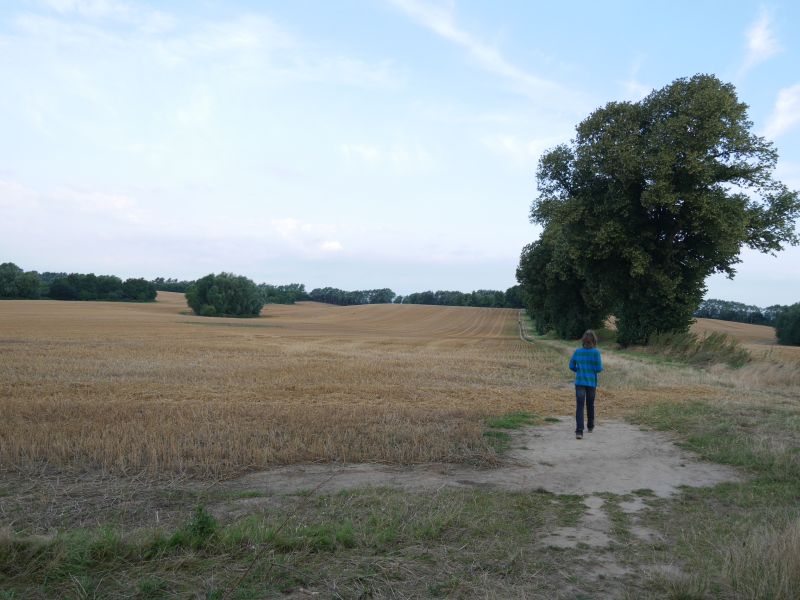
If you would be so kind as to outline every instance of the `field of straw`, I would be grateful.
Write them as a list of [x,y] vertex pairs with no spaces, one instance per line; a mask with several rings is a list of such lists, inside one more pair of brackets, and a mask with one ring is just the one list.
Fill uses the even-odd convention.
[[[493,463],[494,452],[483,436],[485,417],[522,410],[542,415],[570,413],[572,399],[571,378],[564,349],[529,344],[518,339],[517,310],[399,305],[339,307],[312,303],[267,307],[257,320],[192,317],[181,294],[161,293],[154,304],[36,301],[0,301],[0,469],[73,471],[98,469],[121,474],[185,474],[216,477],[274,465],[316,461],[365,461],[404,464],[434,461]],[[664,393],[689,398],[708,394],[706,382],[668,379],[655,384],[645,368],[626,375],[610,375],[604,395],[604,414],[619,414]]]

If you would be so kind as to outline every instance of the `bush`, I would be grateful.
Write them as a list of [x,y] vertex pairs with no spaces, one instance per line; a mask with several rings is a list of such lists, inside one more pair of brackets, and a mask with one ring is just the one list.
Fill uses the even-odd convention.
[[790,306],[779,313],[775,321],[776,336],[781,344],[792,345],[800,345],[800,302]]
[[218,275],[210,274],[196,281],[186,292],[187,302],[195,314],[202,316],[258,316],[264,303],[263,297],[259,289],[253,281],[245,277],[223,272]]
[[39,295],[40,281],[37,273],[33,271],[29,272],[25,272],[19,267],[13,263],[4,263],[0,265],[0,298],[37,298]]
[[155,300],[157,294],[156,287],[153,283],[141,278],[128,278],[121,286],[121,295],[123,299],[143,302]]

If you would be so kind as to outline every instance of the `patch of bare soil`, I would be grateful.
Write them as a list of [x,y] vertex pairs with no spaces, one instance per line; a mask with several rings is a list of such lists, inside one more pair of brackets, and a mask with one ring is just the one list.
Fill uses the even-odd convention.
[[513,434],[512,449],[501,467],[494,469],[480,469],[448,464],[431,464],[403,467],[368,464],[298,465],[253,473],[228,483],[234,489],[257,490],[266,494],[285,494],[314,489],[321,493],[368,486],[397,488],[407,490],[427,490],[445,487],[474,487],[514,491],[544,490],[559,494],[588,495],[605,492],[623,495],[639,490],[651,490],[657,497],[671,496],[681,486],[699,487],[741,479],[741,475],[731,468],[698,460],[695,456],[678,447],[667,433],[642,430],[633,425],[617,421],[599,422],[594,432],[577,441],[574,435],[574,422],[571,417],[562,417],[560,422],[546,426],[525,428]]

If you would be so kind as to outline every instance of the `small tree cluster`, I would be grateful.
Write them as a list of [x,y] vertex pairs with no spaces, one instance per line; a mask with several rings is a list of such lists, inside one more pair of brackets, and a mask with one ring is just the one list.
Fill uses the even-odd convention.
[[347,291],[335,288],[328,287],[313,289],[309,294],[309,299],[315,301],[344,306],[351,305],[391,303],[396,295],[391,289],[386,288],[371,290],[365,290]]
[[9,299],[25,299],[38,298],[40,294],[40,280],[38,274],[34,271],[26,272],[15,264],[10,262],[0,264],[0,298]]
[[245,277],[223,272],[218,275],[210,274],[196,281],[186,292],[187,301],[190,307],[198,316],[226,316],[249,317],[258,316],[264,304],[263,297],[259,289],[253,281]]
[[717,271],[733,277],[742,245],[764,252],[779,252],[785,243],[798,244],[794,223],[800,211],[798,194],[772,178],[778,156],[771,142],[752,133],[746,105],[738,101],[734,88],[709,75],[697,75],[689,79],[680,79],[637,102],[612,102],[594,112],[577,126],[575,140],[543,154],[537,171],[538,195],[531,208],[531,220],[545,228],[540,239],[524,248],[517,274],[530,310],[540,328],[554,328],[560,335],[572,337],[587,327],[596,327],[611,313],[616,317],[620,344],[645,343],[655,333],[687,330],[705,291],[705,279]]
[[304,284],[295,283],[284,285],[273,285],[261,283],[258,287],[266,304],[293,304],[297,301],[309,299],[309,294],[306,292]]
[[154,284],[142,278],[130,278],[124,281],[117,276],[73,273],[52,280],[48,287],[47,294],[50,298],[58,300],[73,300],[130,301],[143,302],[155,300],[157,293]]
[[780,312],[775,321],[776,336],[781,344],[792,345],[800,345],[800,303],[796,303],[786,308]]

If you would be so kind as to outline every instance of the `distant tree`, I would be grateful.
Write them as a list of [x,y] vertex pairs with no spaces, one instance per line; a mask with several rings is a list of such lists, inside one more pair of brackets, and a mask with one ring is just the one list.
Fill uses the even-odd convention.
[[154,301],[157,295],[156,287],[153,283],[142,278],[130,278],[121,284],[121,297],[126,300],[141,302]]
[[10,262],[0,264],[0,298],[5,298],[9,299],[14,298],[25,299],[38,298],[40,289],[40,282],[38,274],[34,271],[26,272],[15,264]]
[[792,345],[800,345],[800,303],[795,304],[787,307],[779,313],[775,321],[776,336],[781,344]]
[[191,285],[196,282],[187,280],[179,280],[172,278],[157,277],[151,281],[157,291],[165,291],[185,293]]
[[[537,174],[539,195],[531,207],[531,219],[565,243],[548,244],[561,270],[553,274],[576,289],[573,298],[598,302],[617,317],[618,339],[622,344],[645,343],[653,333],[686,330],[705,291],[705,279],[717,271],[732,276],[743,245],[764,252],[774,252],[799,241],[793,225],[800,211],[799,195],[772,177],[778,155],[771,142],[752,133],[746,105],[738,100],[734,87],[706,74],[687,79],[680,79],[637,102],[613,102],[595,111],[578,125],[574,142],[556,147],[542,156]],[[533,302],[541,302],[541,296],[526,289]],[[562,291],[560,284],[548,288]]]
[[309,299],[309,295],[306,293],[304,284],[293,283],[286,285],[274,285],[262,283],[258,285],[260,291],[266,304],[293,304],[297,301]]
[[187,303],[197,315],[206,316],[236,316],[251,317],[258,316],[264,303],[263,296],[254,282],[246,277],[223,272],[218,275],[210,274],[196,281],[186,292]]
[[390,289],[386,288],[374,290],[365,290],[347,291],[336,288],[327,287],[325,288],[315,288],[308,295],[309,299],[314,301],[345,306],[351,305],[391,303],[395,297],[395,293]]

